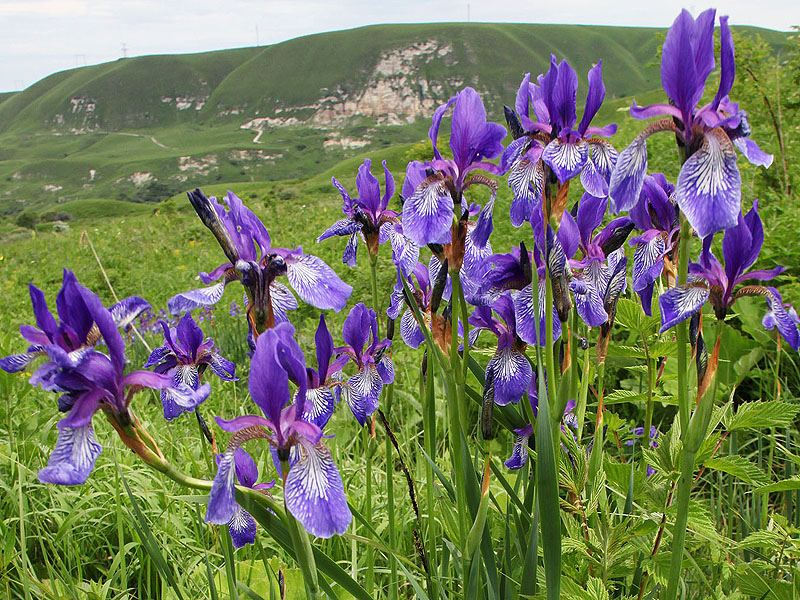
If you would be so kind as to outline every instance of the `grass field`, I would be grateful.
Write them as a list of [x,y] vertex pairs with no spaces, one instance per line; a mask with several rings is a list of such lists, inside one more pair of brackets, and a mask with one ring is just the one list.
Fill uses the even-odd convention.
[[[355,194],[355,172],[364,159],[386,160],[400,190],[407,161],[431,154],[424,141],[428,123],[376,130],[373,123],[353,123],[337,131],[343,137],[373,136],[368,147],[337,151],[319,149],[331,132],[299,127],[266,131],[257,149],[283,158],[243,160],[234,150],[252,149],[253,133],[207,116],[213,103],[227,107],[244,98],[251,108],[264,101],[264,89],[248,89],[247,81],[309,80],[299,64],[287,67],[290,56],[329,73],[330,79],[294,87],[281,102],[305,103],[319,85],[332,86],[366,55],[419,36],[469,40],[485,61],[501,61],[517,51],[526,62],[545,61],[545,49],[564,50],[577,67],[582,92],[585,70],[596,51],[609,57],[606,83],[616,91],[594,123],[620,122],[614,145],[623,149],[642,127],[624,112],[634,92],[639,105],[662,100],[662,92],[652,92],[657,33],[648,29],[623,37],[606,28],[587,28],[450,24],[417,27],[385,26],[361,48],[364,30],[328,34],[272,47],[179,58],[187,78],[202,76],[216,86],[206,107],[182,121],[170,114],[156,127],[72,135],[24,131],[55,102],[79,89],[105,90],[121,72],[139,82],[154,67],[174,64],[156,56],[55,75],[25,92],[0,100],[0,123],[11,105],[23,115],[20,126],[0,127],[0,177],[4,211],[19,194],[24,210],[45,220],[26,229],[7,216],[0,223],[0,357],[26,350],[17,328],[33,322],[27,288],[29,281],[43,289],[52,309],[65,266],[109,305],[116,296],[143,295],[158,314],[174,294],[202,286],[197,274],[224,262],[222,251],[189,205],[184,192],[199,184],[208,196],[236,192],[264,223],[275,247],[299,247],[324,259],[355,291],[345,311],[325,314],[337,346],[346,312],[358,301],[369,303],[369,265],[363,244],[356,269],[342,264],[343,238],[314,241],[341,213],[341,198],[329,180],[334,176]],[[284,578],[288,600],[306,598],[300,570],[262,526],[255,545],[232,551],[225,528],[204,524],[206,494],[182,487],[144,466],[98,415],[94,423],[103,451],[87,484],[74,488],[41,484],[36,477],[54,445],[58,418],[52,395],[28,385],[29,372],[0,375],[0,596],[25,599],[278,598],[278,571]],[[714,427],[698,453],[683,570],[687,598],[788,600],[800,596],[800,499],[797,416],[800,411],[800,359],[761,326],[763,299],[744,298],[731,311],[722,338]],[[672,333],[658,334],[658,318],[644,319],[630,285],[621,299],[605,372],[607,440],[600,470],[589,474],[589,457],[564,436],[565,452],[558,456],[563,599],[657,598],[668,577],[676,512],[674,495],[682,465],[677,413],[678,378]],[[340,402],[326,433],[356,520],[345,535],[313,543],[375,598],[426,598],[429,587],[413,536],[420,534],[441,569],[432,575],[444,597],[458,598],[470,563],[461,554],[463,517],[452,489],[462,474],[453,471],[450,403],[438,378],[431,403],[420,388],[421,351],[408,349],[397,334],[392,349],[396,384],[380,399],[400,449],[394,453],[379,423],[373,440]],[[482,439],[479,406],[483,382],[469,375],[465,427],[473,476],[491,464],[485,556],[497,556],[497,588],[488,567],[472,575],[481,585],[478,597],[514,599],[523,585],[544,599],[547,539],[532,534],[546,518],[532,508],[534,469],[506,470],[514,435],[499,424],[494,441]],[[792,237],[800,205],[774,191],[774,168],[767,174],[740,161],[745,211],[758,196],[767,239],[757,268],[788,267],[777,281],[785,300],[800,299],[800,249]],[[248,364],[245,317],[228,314],[232,301],[242,306],[242,288],[232,283],[215,310],[199,323],[225,356],[237,364],[238,383],[209,378],[213,393],[200,409],[207,420],[253,412],[247,389]],[[157,441],[166,459],[192,477],[213,478],[212,456],[191,414],[166,423],[157,393],[137,395],[135,413]],[[501,179],[491,242],[496,253],[533,238],[529,228],[514,229],[507,218],[512,193]],[[597,403],[595,331],[588,349],[576,352],[589,402],[577,444],[589,448]],[[661,432],[659,449],[643,452],[640,443],[627,445],[633,428],[645,422],[649,370],[660,365],[652,419]],[[290,316],[309,363],[313,363],[317,309],[302,303]],[[664,171],[672,182],[677,174],[673,135],[650,140],[650,171]],[[511,105],[519,76],[510,60],[479,79]],[[143,186],[115,181],[134,172],[150,172],[172,183],[159,191],[164,201],[138,202]],[[388,245],[380,249],[378,276],[381,314],[396,278]],[[263,479],[277,478],[267,445],[249,445]],[[140,368],[150,353],[140,339],[126,333],[129,368]],[[777,142],[768,125],[753,118],[754,135],[765,150],[777,152]],[[480,375],[495,349],[487,334],[472,352]],[[213,168],[180,171],[180,156],[217,162]],[[400,458],[415,484],[420,518],[414,514]],[[347,57],[333,70],[325,51],[333,44]],[[491,120],[502,121],[502,106],[494,101],[489,110]],[[143,333],[150,348],[163,343],[160,334]],[[66,229],[54,231],[56,213],[68,216]],[[327,577],[338,599],[354,597]],[[467,44],[453,50],[456,60],[468,62]],[[473,187],[467,198],[483,204],[486,194]],[[41,191],[42,182],[63,185],[63,190]],[[123,124],[126,111],[102,116]],[[424,453],[432,447],[437,475]],[[642,344],[664,358],[651,361]],[[568,204],[581,197],[576,181]],[[431,407],[435,433],[425,420]],[[442,77],[434,64],[427,76]],[[229,436],[215,428],[220,444]],[[389,208],[402,209],[396,195]],[[648,478],[647,463],[659,472]]]

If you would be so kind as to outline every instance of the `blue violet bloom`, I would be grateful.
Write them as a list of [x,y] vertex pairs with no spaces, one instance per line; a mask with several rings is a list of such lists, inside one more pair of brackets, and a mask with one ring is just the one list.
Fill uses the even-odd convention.
[[749,136],[750,128],[746,113],[727,97],[735,80],[734,47],[727,16],[720,17],[721,54],[719,87],[712,101],[702,107],[698,105],[704,93],[707,79],[715,67],[714,40],[715,9],[707,9],[695,19],[684,9],[669,29],[662,49],[661,80],[670,103],[643,107],[631,106],[631,114],[634,118],[647,119],[657,116],[667,117],[649,124],[620,155],[610,181],[610,194],[617,212],[630,210],[638,201],[647,170],[647,138],[656,132],[669,131],[675,135],[685,159],[677,179],[676,192],[678,205],[700,238],[704,238],[718,231],[736,226],[741,207],[741,178],[737,165],[736,147],[752,164],[769,167],[774,157],[763,152]]
[[[289,462],[289,471],[282,471],[285,506],[311,535],[324,538],[345,532],[352,519],[344,492],[343,483],[330,451],[322,440],[323,433],[320,427],[304,419],[308,376],[303,352],[294,338],[294,328],[288,323],[282,323],[260,335],[256,340],[248,385],[250,395],[265,416],[245,415],[227,421],[217,416],[216,422],[223,430],[234,433],[220,461],[209,495],[206,521],[217,524],[229,524],[236,512],[235,489],[235,451],[246,442],[258,438],[267,440],[281,462]],[[296,394],[292,394],[289,385],[290,380],[297,386]]]
[[221,298],[226,284],[238,280],[244,285],[249,303],[247,313],[251,328],[258,333],[288,319],[286,312],[298,308],[297,300],[285,286],[277,281],[277,277],[285,275],[290,285],[302,300],[320,309],[342,310],[352,292],[352,287],[342,281],[334,271],[318,257],[304,253],[301,246],[292,250],[272,247],[270,237],[262,222],[230,191],[226,199],[228,210],[213,197],[208,198],[199,189],[187,194],[200,219],[213,232],[229,261],[208,273],[200,273],[201,280],[206,284],[222,279],[218,284],[176,295],[168,301],[171,313],[181,313],[199,307],[216,304]]
[[761,285],[739,285],[749,280],[768,281],[784,271],[784,267],[778,266],[769,270],[748,270],[756,262],[764,240],[764,233],[756,202],[746,216],[739,215],[738,224],[725,231],[722,244],[724,267],[711,251],[712,236],[705,238],[699,261],[689,265],[689,282],[669,289],[659,296],[662,323],[661,333],[699,312],[707,301],[711,302],[718,319],[724,319],[728,309],[741,296],[764,296],[772,315],[769,324],[773,324],[793,349],[797,350],[800,346],[800,332],[797,324],[784,307],[781,296],[775,288]]
[[384,193],[381,197],[379,181],[371,174],[371,161],[366,159],[359,168],[356,183],[358,198],[352,198],[343,185],[332,177],[332,182],[342,195],[345,218],[336,222],[317,239],[317,243],[332,236],[350,236],[343,255],[343,262],[353,268],[357,263],[357,251],[359,237],[364,238],[370,255],[376,255],[380,244],[390,241],[392,246],[393,261],[408,274],[418,260],[420,247],[404,234],[399,215],[394,211],[388,209],[388,203],[394,194],[395,186],[394,178],[383,160],[383,165],[385,176]]
[[[188,312],[181,318],[176,328],[170,328],[163,320],[159,322],[163,330],[165,344],[153,350],[143,368],[155,367],[154,372],[170,375],[177,384],[182,383],[193,389],[198,389],[202,372],[209,367],[217,376],[226,381],[235,381],[235,365],[221,356],[215,349],[213,341],[209,338],[204,341],[204,334]],[[161,395],[165,419],[170,420],[188,411],[193,411],[197,405],[185,405],[180,403],[186,400],[184,396],[175,396],[170,389],[163,389]]]

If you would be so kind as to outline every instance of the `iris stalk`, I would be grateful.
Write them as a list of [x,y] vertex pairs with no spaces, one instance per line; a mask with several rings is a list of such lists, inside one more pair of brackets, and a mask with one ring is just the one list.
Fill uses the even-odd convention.
[[[689,504],[694,473],[696,454],[705,437],[713,410],[717,387],[718,378],[716,371],[712,374],[713,380],[700,400],[683,437],[684,441],[682,454],[681,473],[677,488],[677,510],[672,549],[672,554],[665,600],[672,600],[677,598],[682,562],[685,546],[686,529],[688,520]],[[724,321],[718,320],[716,330],[714,352],[717,354]]]
[[[688,387],[688,360],[686,348],[688,337],[688,321],[683,321],[677,325],[676,335],[677,343],[678,377],[678,396],[681,436],[684,440],[688,428],[690,413]],[[687,218],[681,212],[681,221],[678,270],[676,285],[686,284],[688,280],[689,254],[689,243],[691,239],[691,229]]]

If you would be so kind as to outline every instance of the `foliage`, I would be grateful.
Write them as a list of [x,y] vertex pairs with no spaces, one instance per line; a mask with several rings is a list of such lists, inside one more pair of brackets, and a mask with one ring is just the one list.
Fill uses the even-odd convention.
[[[773,331],[764,331],[762,298],[737,300],[725,319],[706,433],[694,449],[681,426],[680,352],[671,330],[660,332],[661,316],[657,297],[647,317],[629,283],[618,303],[607,356],[599,361],[595,346],[601,332],[577,322],[564,352],[572,364],[560,374],[558,347],[526,349],[538,377],[539,419],[520,404],[494,408],[492,435],[484,435],[486,366],[496,351],[488,333],[465,355],[441,353],[429,342],[424,378],[419,370],[423,354],[403,345],[398,328],[391,351],[396,384],[380,398],[391,436],[378,417],[373,428],[361,428],[340,404],[329,427],[336,434],[329,444],[340,470],[355,522],[345,536],[312,541],[320,588],[331,597],[417,598],[541,598],[557,589],[568,599],[655,598],[666,588],[676,533],[686,533],[686,552],[679,563],[686,598],[793,598],[800,594],[800,495],[797,416],[800,411],[800,360]],[[27,372],[0,375],[0,471],[0,594],[13,598],[223,598],[279,598],[284,584],[289,598],[306,598],[302,560],[280,503],[247,505],[259,522],[257,543],[234,551],[224,527],[211,527],[201,520],[214,468],[212,452],[190,414],[166,424],[157,393],[138,396],[135,415],[157,440],[167,462],[204,481],[195,491],[146,468],[106,424],[96,423],[104,449],[91,478],[81,488],[54,488],[35,479],[57,437],[53,395],[27,385]],[[70,230],[0,244],[0,357],[24,350],[15,330],[31,320],[26,283],[31,280],[53,299],[65,264],[108,305],[113,302],[106,278],[119,296],[143,295],[155,311],[126,332],[128,360],[137,369],[163,339],[153,320],[176,292],[199,286],[196,274],[222,262],[221,253],[182,195],[155,204],[171,187],[158,181],[135,189],[139,203],[86,197],[59,204],[58,210],[75,218]],[[790,224],[797,216],[796,130],[771,120],[780,105],[783,123],[793,123],[797,105],[791,83],[800,60],[800,46],[792,45],[785,62],[756,37],[736,38],[739,78],[732,94],[749,111],[754,137],[777,156],[771,170],[742,168],[745,205],[761,196],[767,241],[759,265],[768,268],[780,261],[791,269],[780,281],[785,300],[798,298],[796,266],[800,261]],[[233,189],[267,226],[274,246],[301,246],[325,260],[357,290],[343,312],[325,314],[336,344],[348,309],[366,297],[373,281],[380,292],[375,307],[382,316],[398,278],[385,245],[371,270],[362,245],[360,266],[350,269],[341,264],[342,243],[313,240],[341,215],[342,198],[329,182],[333,174],[352,192],[359,154],[299,180],[204,185],[209,197]],[[229,418],[253,410],[246,387],[249,371],[246,316],[227,307],[243,302],[238,284],[227,291],[216,309],[194,313],[222,354],[237,363],[238,383],[208,378],[213,392],[199,412]],[[513,195],[501,178],[492,241],[496,252],[533,239],[529,228],[513,229],[506,218]],[[383,156],[397,176],[408,160],[430,158],[429,141],[369,153],[375,166]],[[307,358],[313,356],[319,311],[304,303],[290,315]],[[518,472],[504,467],[520,423],[534,423],[537,433],[527,441],[530,462]],[[651,163],[674,179],[674,139],[650,141]],[[693,455],[685,527],[676,529],[680,480],[688,452]],[[512,45],[536,46],[523,27],[501,27]],[[577,397],[576,427],[560,424],[567,393]],[[261,53],[242,49],[243,76],[264,66]],[[252,444],[260,473],[274,473],[269,448]],[[653,448],[633,432],[647,422],[662,432]],[[614,144],[628,144],[640,127],[625,120]],[[716,316],[708,306],[702,314],[709,347]],[[698,384],[694,365],[685,384],[693,408]],[[783,136],[787,170],[779,165],[779,134]],[[25,210],[23,224],[33,229],[38,214]],[[486,203],[476,186],[466,192],[468,199]],[[199,59],[188,67],[227,69]],[[229,436],[214,428],[221,451]],[[581,196],[575,180],[568,206]],[[463,26],[446,26],[447,34],[462,33]],[[388,208],[402,212],[396,196]],[[399,37],[402,27],[382,30]],[[547,394],[551,383],[563,392]]]

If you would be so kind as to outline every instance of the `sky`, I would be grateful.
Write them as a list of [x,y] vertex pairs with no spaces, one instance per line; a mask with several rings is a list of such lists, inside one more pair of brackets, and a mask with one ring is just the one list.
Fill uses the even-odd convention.
[[[335,2],[311,0],[47,0],[0,0],[0,92],[23,89],[52,73],[80,66],[112,61],[124,56],[187,53],[275,43],[303,35],[383,23],[474,22],[554,23],[668,27],[683,7],[696,15],[708,5],[662,0],[654,3],[647,0],[618,0],[611,2],[596,0],[560,0],[550,3],[539,0],[494,0],[490,2],[443,0],[342,0]],[[730,24],[744,24],[783,30],[800,23],[800,2],[796,0],[727,0],[717,14],[730,14]]]

